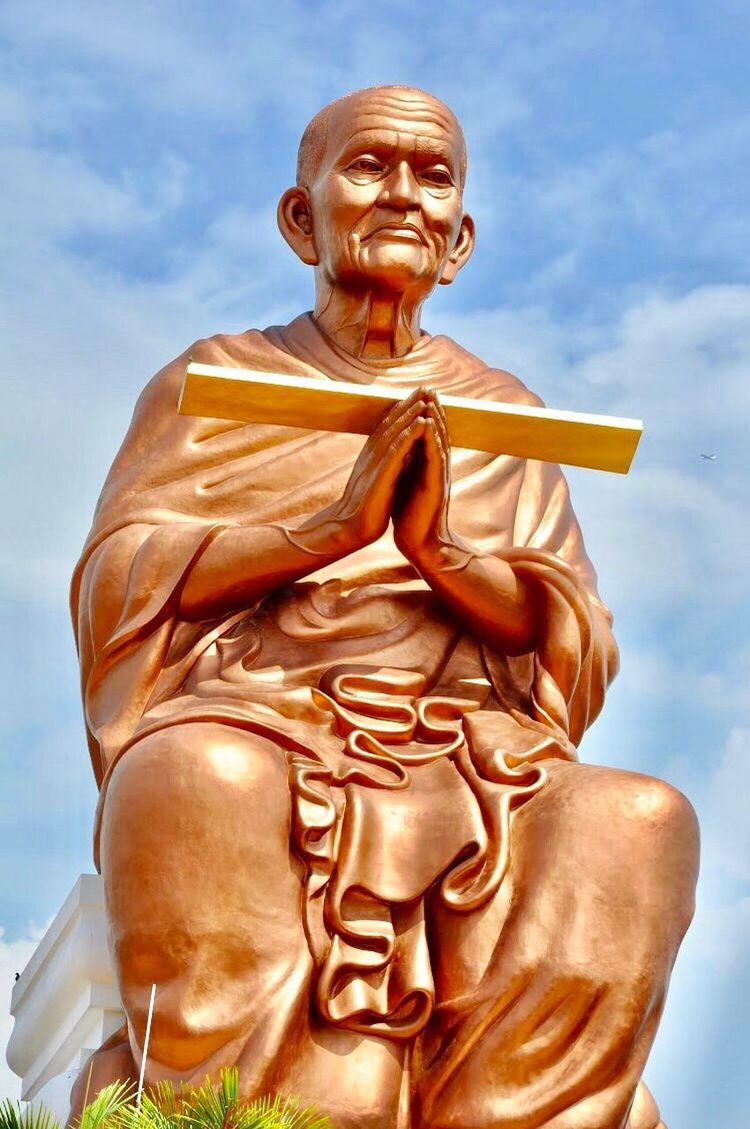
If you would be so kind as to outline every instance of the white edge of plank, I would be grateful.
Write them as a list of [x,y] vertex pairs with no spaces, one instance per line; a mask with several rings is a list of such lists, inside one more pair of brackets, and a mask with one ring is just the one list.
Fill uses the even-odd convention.
[[[621,474],[629,473],[643,430],[641,420],[446,395],[441,397],[454,446]],[[180,393],[177,412],[184,415],[227,420],[238,423],[258,423],[305,428],[309,426],[307,414],[300,418],[299,401],[287,411],[269,410],[272,402],[254,401],[253,389],[282,391],[275,399],[276,406],[283,405],[285,388],[294,402],[296,392],[325,399],[329,430],[367,434],[379,416],[371,414],[379,402],[386,408],[402,399],[404,392],[381,385],[370,385],[189,362]],[[540,431],[535,438],[527,429],[537,420]],[[237,398],[230,393],[233,385],[237,387]],[[496,433],[491,421],[498,421]]]
[[[252,370],[201,364],[190,361],[182,387],[178,407],[180,412],[188,376],[206,377],[236,382],[251,382],[261,384],[273,383],[277,386],[299,389],[312,389],[344,396],[360,396],[375,397],[394,403],[403,397],[379,385],[365,385]],[[484,413],[494,413],[560,421],[641,433],[643,429],[643,422],[639,419],[540,407],[533,405],[522,405],[441,394],[440,399],[443,404]]]

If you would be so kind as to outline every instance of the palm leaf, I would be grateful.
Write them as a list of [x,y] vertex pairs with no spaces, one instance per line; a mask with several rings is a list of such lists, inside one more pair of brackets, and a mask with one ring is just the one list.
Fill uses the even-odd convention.
[[119,1118],[132,1102],[134,1097],[134,1086],[132,1082],[124,1082],[116,1081],[104,1087],[91,1102],[87,1103],[78,1122],[78,1129],[106,1129],[117,1122]]
[[[304,1108],[292,1099],[267,1097],[251,1102],[240,1097],[239,1073],[236,1067],[221,1070],[219,1085],[215,1087],[208,1078],[203,1086],[184,1091],[178,1116],[182,1129],[331,1129],[329,1118],[320,1115],[314,1107]],[[143,1125],[132,1129],[151,1129]],[[163,1129],[160,1125],[152,1129]]]
[[316,1106],[301,1106],[297,1100],[290,1098],[285,1098],[280,1104],[277,1116],[280,1129],[331,1129],[331,1123],[329,1117],[318,1110]]
[[182,1123],[174,1088],[169,1082],[159,1082],[155,1088],[143,1092],[140,1107],[131,1101],[120,1109],[112,1122],[111,1129],[180,1129]]
[[233,1124],[232,1111],[228,1103],[219,1094],[217,1090],[207,1082],[204,1086],[194,1089],[185,1095],[181,1106],[180,1117],[184,1129],[229,1129]]
[[291,1099],[287,1099],[280,1112],[280,1125],[285,1129],[332,1129],[330,1118],[326,1114],[322,1114],[315,1105],[304,1107]]
[[59,1129],[59,1123],[43,1105],[30,1105],[22,1108],[21,1103],[7,1099],[0,1103],[0,1129]]
[[[331,1122],[314,1107],[302,1107],[295,1099],[270,1096],[250,1102],[240,1096],[239,1072],[236,1067],[221,1070],[218,1086],[207,1077],[203,1086],[182,1086],[178,1091],[169,1081],[163,1081],[143,1092],[139,1106],[136,1102],[134,1083],[115,1082],[103,1088],[93,1101],[86,1103],[76,1129],[331,1129]],[[0,1104],[0,1129],[60,1129],[59,1125],[42,1106],[22,1108],[20,1104],[7,1100]]]
[[294,1099],[268,1096],[246,1106],[246,1112],[252,1120],[249,1124],[243,1125],[241,1129],[331,1129],[331,1124],[328,1117],[319,1113],[315,1106],[303,1107]]

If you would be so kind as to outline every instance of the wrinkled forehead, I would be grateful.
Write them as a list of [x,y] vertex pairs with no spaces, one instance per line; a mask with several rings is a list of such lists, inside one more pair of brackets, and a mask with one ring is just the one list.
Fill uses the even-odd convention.
[[323,164],[329,164],[340,153],[361,138],[363,142],[375,135],[380,134],[415,136],[426,141],[436,152],[442,149],[451,157],[457,169],[462,164],[465,146],[462,130],[455,116],[443,103],[426,95],[394,92],[365,92],[345,100],[333,107],[328,123],[327,140]]

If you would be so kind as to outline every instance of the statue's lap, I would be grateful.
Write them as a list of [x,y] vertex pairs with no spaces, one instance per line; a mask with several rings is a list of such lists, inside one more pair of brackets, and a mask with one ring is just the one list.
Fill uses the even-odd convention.
[[[244,1059],[271,1011],[304,1018],[305,1035],[289,1081],[313,1088],[329,1057],[334,1088],[337,1045],[360,1046],[358,1056],[385,1086],[398,1083],[401,1044],[334,1029],[313,1019],[309,1006],[315,974],[301,914],[303,867],[289,847],[291,806],[286,758],[271,741],[226,725],[202,722],[163,730],[135,744],[116,767],[109,786],[102,832],[102,862],[125,1003],[136,1030],[144,1023],[148,988],[153,981],[161,985],[161,1019],[153,1026],[153,1058],[185,1073],[202,1067],[211,1056],[235,1044],[237,1059]],[[652,941],[656,950],[689,909],[690,866],[685,862],[683,883],[673,867],[686,853],[694,828],[688,802],[663,782],[615,769],[550,761],[547,785],[513,817],[510,872],[498,895],[481,912],[454,913],[429,894],[426,902],[437,997],[432,1026],[440,1032],[447,1002],[464,996],[466,1016],[519,975],[538,980],[540,992],[609,988],[610,982],[634,976]],[[449,763],[442,763],[443,795],[434,768],[421,791],[424,803],[396,814],[406,838],[417,833],[416,854],[430,841],[447,843],[446,865],[455,845],[449,813],[459,811]],[[437,818],[409,827],[409,820],[431,801]],[[663,878],[665,867],[673,870],[672,892],[665,894]],[[619,893],[615,904],[604,896],[615,882]]]

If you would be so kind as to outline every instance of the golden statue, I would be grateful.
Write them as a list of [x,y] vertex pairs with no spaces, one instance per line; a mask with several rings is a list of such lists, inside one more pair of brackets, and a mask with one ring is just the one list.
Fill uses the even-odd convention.
[[[640,1080],[662,1009],[671,968],[693,909],[698,834],[691,806],[672,786],[641,775],[577,763],[576,745],[598,713],[618,662],[610,625],[558,465],[449,447],[440,396],[446,394],[524,405],[541,404],[514,375],[490,368],[450,339],[421,330],[422,305],[437,283],[450,284],[473,252],[474,225],[461,206],[467,155],[460,125],[441,101],[412,88],[382,87],[351,94],[317,113],[301,139],[296,184],[279,201],[278,226],[297,256],[315,269],[315,309],[286,326],[199,341],[149,382],[107,479],[72,587],[91,755],[100,789],[96,842],[127,1026],[96,1052],[73,1090],[73,1108],[112,1079],[138,1076],[151,986],[158,985],[145,1080],[200,1080],[236,1063],[247,1095],[278,1091],[320,1105],[339,1129],[663,1129],[655,1103]],[[401,397],[370,436],[178,416],[176,405],[188,361],[387,387]]]

